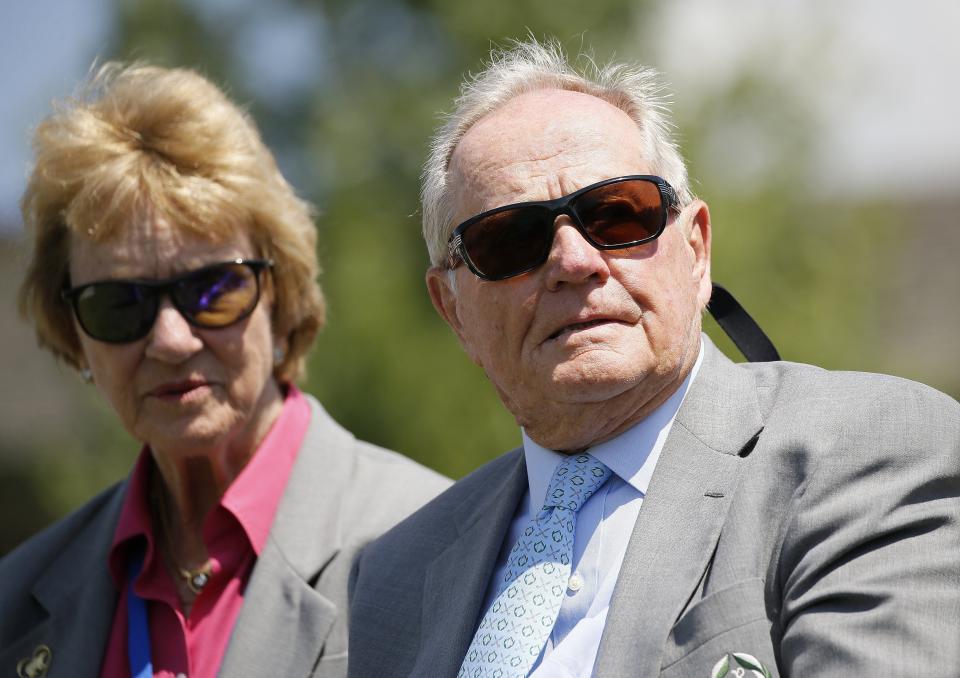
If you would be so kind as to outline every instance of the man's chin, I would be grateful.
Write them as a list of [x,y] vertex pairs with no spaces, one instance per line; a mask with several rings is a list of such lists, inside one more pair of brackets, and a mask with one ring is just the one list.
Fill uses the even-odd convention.
[[607,351],[582,355],[575,359],[558,364],[550,373],[550,389],[560,399],[576,402],[601,402],[617,396],[633,388],[644,381],[650,372],[641,369],[638,358],[631,359],[622,354]]

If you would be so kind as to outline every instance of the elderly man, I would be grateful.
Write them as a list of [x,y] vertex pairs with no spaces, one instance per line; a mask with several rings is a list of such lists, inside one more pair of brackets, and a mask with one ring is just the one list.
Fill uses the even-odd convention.
[[351,676],[489,676],[956,675],[960,660],[960,408],[954,400],[921,385],[885,376],[831,372],[787,362],[733,364],[701,332],[701,315],[711,296],[709,208],[693,197],[650,72],[626,66],[607,67],[588,76],[575,73],[558,49],[530,42],[495,56],[486,70],[466,84],[450,119],[437,135],[424,177],[424,229],[433,264],[426,277],[431,299],[472,360],[482,367],[521,428],[523,445],[466,477],[365,551],[354,573],[351,640]]

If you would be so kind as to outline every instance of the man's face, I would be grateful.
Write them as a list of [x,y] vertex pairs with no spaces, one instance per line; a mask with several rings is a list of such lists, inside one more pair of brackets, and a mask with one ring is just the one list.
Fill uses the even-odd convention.
[[[555,449],[578,449],[606,440],[646,416],[678,387],[694,362],[699,343],[700,312],[709,298],[709,214],[699,201],[672,216],[659,240],[632,248],[604,252],[591,247],[566,216],[559,216],[548,261],[533,271],[504,281],[489,282],[478,279],[464,266],[457,267],[455,289],[443,269],[431,269],[426,278],[434,304],[454,330],[470,357],[485,370],[504,402],[535,441]],[[601,180],[631,174],[652,174],[650,166],[643,156],[640,130],[624,112],[593,96],[566,91],[544,90],[520,95],[474,124],[456,148],[449,165],[457,222],[497,206],[525,201],[554,199]]]

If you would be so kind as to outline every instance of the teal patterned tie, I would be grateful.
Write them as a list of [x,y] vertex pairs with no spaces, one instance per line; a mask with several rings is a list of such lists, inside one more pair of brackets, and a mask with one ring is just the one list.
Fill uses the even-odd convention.
[[543,509],[533,517],[510,552],[507,569],[496,598],[481,621],[458,674],[459,678],[521,678],[527,675],[543,648],[555,624],[570,576],[577,513],[590,496],[612,475],[611,470],[588,453],[570,455],[558,464],[547,492]]

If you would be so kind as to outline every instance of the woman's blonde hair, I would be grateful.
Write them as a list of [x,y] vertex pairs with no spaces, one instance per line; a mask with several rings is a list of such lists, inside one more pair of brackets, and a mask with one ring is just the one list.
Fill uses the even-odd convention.
[[61,297],[61,290],[69,285],[70,243],[76,236],[102,242],[123,231],[139,215],[162,218],[188,234],[222,242],[245,232],[260,257],[272,259],[273,333],[286,343],[286,354],[273,372],[281,383],[303,376],[307,351],[324,322],[325,302],[317,280],[316,232],[311,205],[296,196],[263,143],[252,120],[208,80],[191,70],[108,63],[94,72],[77,97],[56,104],[54,112],[38,126],[33,139],[35,162],[21,205],[25,227],[33,239],[33,249],[19,295],[20,313],[34,324],[40,345],[75,368],[81,365],[81,347],[70,307]]

